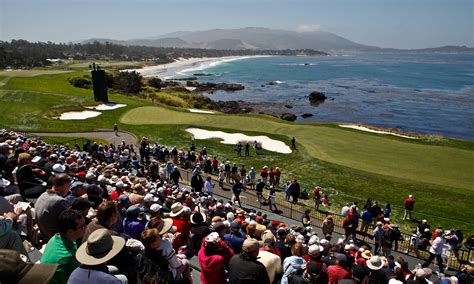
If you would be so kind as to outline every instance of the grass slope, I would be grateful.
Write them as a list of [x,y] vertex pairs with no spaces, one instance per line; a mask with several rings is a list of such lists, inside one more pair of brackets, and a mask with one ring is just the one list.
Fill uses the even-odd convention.
[[[311,124],[289,123],[270,117],[253,115],[214,115],[196,114],[154,106],[148,101],[109,92],[109,99],[114,102],[126,104],[127,107],[103,112],[100,116],[86,120],[64,121],[50,118],[51,114],[72,110],[81,110],[85,106],[95,104],[91,90],[74,88],[67,82],[67,78],[90,73],[80,68],[88,64],[81,63],[76,71],[69,73],[47,74],[42,73],[32,77],[21,74],[10,77],[0,76],[0,125],[21,130],[60,132],[86,131],[112,128],[113,123],[119,122],[119,128],[133,133],[138,137],[144,135],[161,144],[172,146],[188,147],[192,136],[184,130],[188,127],[193,126],[230,132],[243,132],[250,135],[263,134],[289,144],[292,136],[296,137],[299,149],[288,155],[264,151],[259,156],[237,157],[232,145],[222,145],[218,139],[197,141],[198,147],[207,146],[210,152],[221,160],[226,160],[258,168],[264,165],[283,168],[283,180],[299,177],[303,186],[309,188],[317,184],[328,189],[335,204],[331,209],[338,211],[341,203],[359,200],[362,204],[369,195],[381,203],[391,202],[394,208],[393,218],[400,221],[401,210],[397,210],[403,200],[409,193],[413,193],[417,199],[416,217],[429,219],[433,226],[442,225],[446,227],[456,226],[474,234],[470,200],[474,200],[472,169],[474,148],[474,142],[443,138],[435,141],[413,141],[401,138],[381,136],[348,129],[342,129],[333,124],[315,123]],[[404,228],[414,225],[409,222],[400,222]],[[165,93],[174,98],[175,93]]]

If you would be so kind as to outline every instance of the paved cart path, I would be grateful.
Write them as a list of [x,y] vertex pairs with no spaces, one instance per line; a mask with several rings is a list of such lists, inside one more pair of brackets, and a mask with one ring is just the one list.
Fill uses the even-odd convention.
[[27,134],[38,136],[47,136],[70,137],[84,137],[97,138],[105,140],[115,145],[119,145],[123,139],[126,144],[131,144],[135,145],[137,141],[137,137],[131,133],[125,132],[118,132],[118,135],[115,134],[115,132],[108,130],[110,131],[105,130],[105,131],[78,132],[31,132]]

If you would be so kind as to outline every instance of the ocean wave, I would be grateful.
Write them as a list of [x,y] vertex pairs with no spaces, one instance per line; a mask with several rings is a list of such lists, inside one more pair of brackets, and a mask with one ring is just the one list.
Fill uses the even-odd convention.
[[320,64],[318,63],[281,63],[277,65],[281,66],[315,66]]
[[221,65],[225,63],[241,60],[266,57],[272,57],[270,56],[263,55],[261,56],[245,56],[230,58],[219,59],[219,58],[215,59],[211,59],[211,60],[200,63],[198,66],[191,67],[176,71],[176,74],[183,75],[189,75],[190,72],[202,71],[211,68]]

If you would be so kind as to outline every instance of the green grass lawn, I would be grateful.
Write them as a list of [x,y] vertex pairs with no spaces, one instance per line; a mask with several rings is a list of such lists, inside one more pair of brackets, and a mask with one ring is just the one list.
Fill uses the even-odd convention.
[[371,135],[358,131],[349,131],[345,129],[316,124],[285,123],[279,120],[259,117],[255,116],[211,114],[198,114],[157,107],[141,107],[129,111],[121,119],[122,123],[139,125],[152,124],[173,124],[232,129],[233,132],[240,131],[255,131],[253,132],[279,134],[286,137],[287,142],[293,135],[300,145],[314,158],[344,166],[383,175],[446,186],[452,186],[472,191],[474,182],[474,175],[466,169],[473,168],[474,164],[474,151],[440,146],[429,146],[413,143],[407,143],[402,140],[378,135]]
[[[0,77],[0,125],[21,130],[53,132],[69,132],[111,129],[114,122],[119,122],[119,129],[134,133],[137,137],[146,136],[152,140],[168,146],[189,147],[191,135],[184,130],[190,126],[229,132],[242,132],[249,135],[265,135],[289,144],[292,136],[296,137],[298,150],[290,154],[280,154],[263,150],[261,155],[249,157],[236,157],[233,145],[222,145],[218,139],[197,140],[198,147],[206,146],[212,155],[216,155],[221,160],[226,160],[259,168],[264,165],[282,168],[284,181],[297,176],[304,187],[310,189],[315,185],[333,189],[331,197],[336,204],[331,208],[338,212],[340,204],[357,200],[362,203],[370,196],[382,204],[391,203],[394,208],[393,217],[405,228],[415,225],[409,222],[401,222],[399,207],[408,194],[414,194],[417,200],[416,211],[418,219],[429,219],[433,225],[456,226],[474,234],[471,204],[474,199],[474,176],[472,172],[474,165],[474,142],[453,139],[412,140],[390,136],[385,136],[341,128],[334,124],[322,123],[289,123],[269,116],[251,115],[196,114],[165,107],[156,107],[148,101],[110,92],[109,99],[114,102],[126,104],[128,107],[102,112],[101,116],[84,120],[62,121],[51,118],[51,114],[69,110],[81,110],[85,106],[96,104],[93,99],[92,90],[74,88],[67,81],[68,77],[87,75],[86,64],[71,73],[41,74],[31,77],[20,76]],[[72,139],[66,136],[63,141]]]
[[53,75],[58,74],[69,73],[73,71],[63,70],[56,70],[36,69],[32,69],[30,70],[9,70],[11,71],[4,70],[0,70],[0,77],[33,77],[43,75]]

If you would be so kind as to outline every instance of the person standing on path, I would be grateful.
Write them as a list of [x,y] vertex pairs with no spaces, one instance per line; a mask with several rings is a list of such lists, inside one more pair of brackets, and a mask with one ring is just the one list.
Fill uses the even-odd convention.
[[233,185],[232,189],[234,196],[234,202],[238,202],[239,206],[240,208],[241,206],[240,195],[243,189],[245,192],[245,189],[243,185],[240,181],[241,180],[236,180],[235,184]]
[[404,215],[403,220],[407,219],[410,220],[412,219],[412,210],[413,212],[415,202],[416,202],[411,193],[407,199],[405,199],[404,203],[405,211]]
[[120,136],[118,134],[118,127],[117,123],[114,123],[113,129],[114,131],[116,136]]
[[250,156],[249,152],[250,150],[250,146],[248,140],[245,145],[245,156]]

